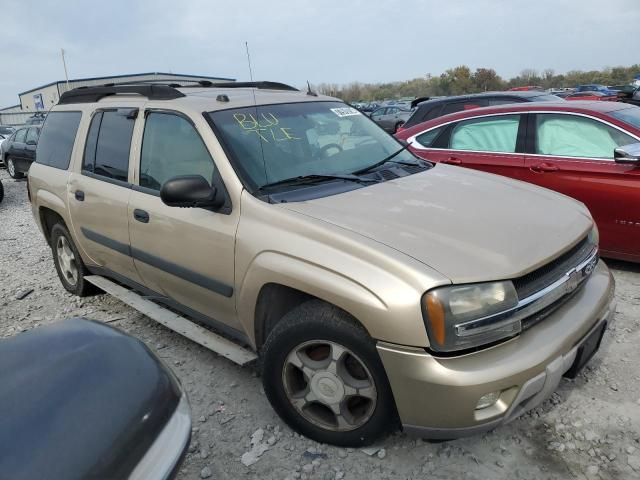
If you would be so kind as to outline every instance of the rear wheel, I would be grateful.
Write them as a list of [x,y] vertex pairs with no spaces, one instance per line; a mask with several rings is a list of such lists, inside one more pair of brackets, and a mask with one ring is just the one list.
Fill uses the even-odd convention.
[[14,161],[11,157],[7,157],[5,161],[7,169],[8,172],[11,177],[15,179],[19,179],[23,178],[23,174],[21,172],[17,171]]
[[404,124],[404,122],[398,122],[394,127],[394,133],[397,133],[400,127],[402,127]]
[[66,227],[58,223],[51,228],[51,245],[55,267],[61,282],[65,289],[71,293],[83,297],[95,292],[95,287],[84,279],[88,272]]
[[306,303],[289,312],[276,326],[269,336],[262,350],[263,382],[266,395],[277,413],[295,430],[318,442],[344,446],[359,446],[369,444],[398,427],[397,415],[390,387],[374,341],[362,327],[343,311],[323,302],[314,300]]
[[0,202],[2,202],[4,195],[4,188],[2,183],[0,180]]

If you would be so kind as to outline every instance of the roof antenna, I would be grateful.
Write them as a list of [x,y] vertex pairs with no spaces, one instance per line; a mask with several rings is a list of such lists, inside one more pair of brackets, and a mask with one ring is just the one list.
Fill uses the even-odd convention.
[[317,98],[318,94],[317,93],[311,90],[310,82],[307,79],[307,84],[308,88],[307,95],[314,96],[316,96]]
[[249,50],[248,43],[249,42],[245,41],[245,45],[247,58],[251,82],[253,82],[253,78],[252,69],[251,63]]

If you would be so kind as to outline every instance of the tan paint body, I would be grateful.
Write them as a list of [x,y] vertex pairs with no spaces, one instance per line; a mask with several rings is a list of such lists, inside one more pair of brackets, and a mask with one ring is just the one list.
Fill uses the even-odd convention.
[[[333,196],[303,202],[272,205],[259,200],[244,189],[217,138],[205,120],[202,112],[253,104],[253,93],[248,89],[225,90],[231,103],[222,104],[214,99],[220,91],[201,90],[173,101],[147,101],[135,96],[108,97],[95,104],[63,105],[55,109],[83,112],[68,172],[34,163],[29,174],[34,217],[40,225],[40,208],[52,209],[64,219],[86,264],[106,268],[245,334],[249,342],[255,346],[255,307],[261,288],[270,282],[292,287],[339,306],[361,322],[373,338],[381,342],[380,351],[403,424],[442,428],[470,427],[487,419],[474,419],[472,406],[484,390],[509,384],[516,386],[541,370],[551,358],[579,342],[606,307],[613,285],[604,264],[576,297],[542,323],[507,343],[464,357],[436,359],[424,351],[429,345],[420,304],[423,293],[434,287],[449,284],[516,278],[546,263],[575,245],[592,227],[592,219],[582,204],[553,192],[500,177],[443,165],[422,173]],[[232,207],[230,215],[200,209],[182,209],[165,206],[159,197],[85,176],[81,172],[84,144],[92,113],[98,108],[112,107],[171,109],[189,117],[202,137],[225,184]],[[226,297],[89,240],[82,232],[83,227],[233,287],[233,296]],[[136,118],[129,164],[129,184],[137,185],[144,114]],[[330,100],[300,93],[256,91],[259,104]],[[149,211],[149,224],[133,221],[133,209]],[[85,202],[76,202],[73,193],[80,188],[86,194]]]

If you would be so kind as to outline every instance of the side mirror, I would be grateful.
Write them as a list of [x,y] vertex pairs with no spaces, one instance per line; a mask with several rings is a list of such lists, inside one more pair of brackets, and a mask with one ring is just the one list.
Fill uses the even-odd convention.
[[640,165],[640,143],[636,143],[624,146],[614,149],[614,159],[616,163],[631,164],[636,164]]
[[192,208],[203,207],[216,208],[221,208],[224,204],[224,198],[219,198],[216,187],[211,187],[202,175],[187,175],[174,177],[166,181],[161,188],[160,195],[162,202],[171,207]]

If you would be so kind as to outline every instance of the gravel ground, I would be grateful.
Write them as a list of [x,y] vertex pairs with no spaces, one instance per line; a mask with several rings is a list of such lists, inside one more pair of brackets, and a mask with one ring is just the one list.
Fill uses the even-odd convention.
[[[370,450],[344,449],[318,444],[295,434],[277,417],[268,404],[255,370],[239,367],[159,325],[105,294],[80,300],[66,293],[57,279],[49,249],[33,221],[26,195],[26,182],[11,180],[3,169],[0,174],[5,187],[6,195],[0,209],[0,338],[72,316],[82,316],[108,322],[144,341],[174,370],[188,393],[192,407],[193,435],[189,452],[178,476],[180,480],[204,478],[221,479],[420,479],[627,479],[640,478],[640,296],[640,265],[610,262],[617,281],[617,321],[605,337],[602,349],[575,381],[564,380],[556,393],[540,407],[491,433],[449,442],[431,443],[397,433]],[[21,300],[17,298],[30,290],[34,290]]]

